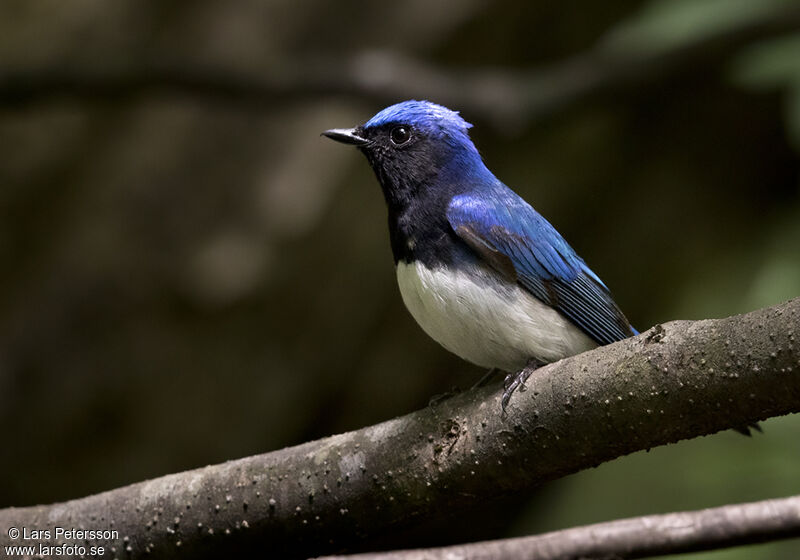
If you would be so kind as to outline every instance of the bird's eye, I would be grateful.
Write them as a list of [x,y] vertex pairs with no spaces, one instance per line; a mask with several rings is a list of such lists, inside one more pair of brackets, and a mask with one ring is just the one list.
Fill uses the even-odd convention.
[[391,130],[390,137],[393,144],[397,145],[401,145],[405,143],[410,139],[411,135],[410,128],[403,126],[397,126]]

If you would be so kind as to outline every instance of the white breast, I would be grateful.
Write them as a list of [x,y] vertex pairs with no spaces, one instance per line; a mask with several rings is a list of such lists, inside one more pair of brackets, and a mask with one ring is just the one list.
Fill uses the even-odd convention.
[[540,301],[516,284],[502,282],[490,271],[478,268],[470,272],[454,271],[444,268],[429,269],[418,262],[409,264],[400,262],[397,267],[397,278],[404,303],[414,318],[427,334],[447,349],[464,359],[487,368],[496,367],[506,371],[518,371],[531,357],[547,363],[594,348],[598,345],[558,312]]

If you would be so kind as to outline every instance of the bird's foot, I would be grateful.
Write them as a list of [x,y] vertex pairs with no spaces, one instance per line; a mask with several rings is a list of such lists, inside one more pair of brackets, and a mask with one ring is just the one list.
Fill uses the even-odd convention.
[[471,388],[472,390],[482,387],[486,386],[495,375],[501,371],[499,368],[491,368],[488,372],[481,377]]
[[532,373],[543,364],[535,359],[530,359],[524,368],[518,372],[514,373],[509,373],[504,380],[504,391],[501,400],[502,413],[505,415],[508,403],[515,390],[519,388],[521,392],[525,390],[525,383]]

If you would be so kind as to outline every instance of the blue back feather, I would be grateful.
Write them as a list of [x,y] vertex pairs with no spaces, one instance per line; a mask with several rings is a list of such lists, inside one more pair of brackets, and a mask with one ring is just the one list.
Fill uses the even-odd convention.
[[446,210],[448,221],[457,233],[462,225],[478,235],[486,246],[508,257],[516,270],[518,283],[539,299],[558,310],[599,344],[606,344],[626,338],[636,333],[613,300],[607,288],[548,221],[535,211],[530,205],[497,180],[489,189],[484,186],[472,192],[455,196]]

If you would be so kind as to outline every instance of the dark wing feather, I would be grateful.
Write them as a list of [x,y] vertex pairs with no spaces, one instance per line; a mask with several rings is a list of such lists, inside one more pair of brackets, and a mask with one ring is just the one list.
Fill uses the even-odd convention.
[[522,199],[504,186],[489,193],[482,192],[480,197],[466,194],[454,197],[447,209],[447,218],[455,233],[493,267],[507,278],[514,280],[536,297],[560,312],[599,344],[607,344],[637,334],[611,297],[607,288],[550,224]]

